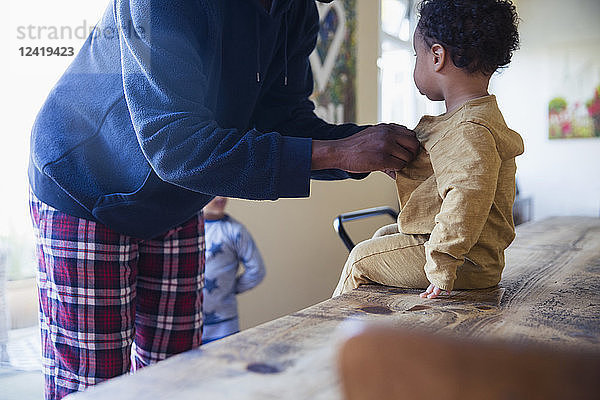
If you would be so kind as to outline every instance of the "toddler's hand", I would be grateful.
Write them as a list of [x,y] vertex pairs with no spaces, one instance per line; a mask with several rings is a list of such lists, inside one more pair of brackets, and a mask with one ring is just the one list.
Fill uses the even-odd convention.
[[432,284],[430,284],[426,291],[420,294],[420,297],[423,298],[434,299],[444,292],[449,295],[451,291],[444,291],[436,286]]

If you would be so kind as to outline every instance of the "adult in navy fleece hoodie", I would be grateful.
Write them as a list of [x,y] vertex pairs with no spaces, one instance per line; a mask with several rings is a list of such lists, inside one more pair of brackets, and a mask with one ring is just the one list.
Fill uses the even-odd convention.
[[[57,398],[127,371],[133,334],[143,365],[198,345],[202,324],[202,231],[182,228],[180,232],[195,231],[198,239],[165,238],[192,218],[216,195],[252,199],[309,196],[309,178],[336,179],[365,176],[352,174],[403,167],[417,153],[418,141],[405,128],[393,125],[380,125],[364,129],[353,124],[329,125],[316,117],[309,97],[314,87],[308,58],[316,43],[319,18],[314,0],[232,0],[113,0],[80,52],[50,94],[38,116],[32,132],[29,178],[33,193],[32,214],[40,236],[40,296],[47,398]],[[194,277],[172,278],[185,267]],[[151,238],[151,255],[143,255],[141,248]],[[58,210],[40,213],[48,205]],[[159,276],[145,279],[148,270]],[[149,305],[158,312],[148,315]]]
[[[329,125],[316,117],[309,97],[314,87],[308,57],[314,48],[319,27],[315,0],[274,0],[269,12],[256,0],[113,0],[68,70],[53,89],[37,117],[32,134],[29,174],[32,190],[40,200],[68,214],[102,223],[118,232],[139,238],[151,238],[189,219],[216,195],[250,199],[271,199],[309,196],[310,171],[323,166],[363,172],[400,166],[411,157],[401,146],[415,146],[405,130],[392,126],[376,126],[346,141],[323,143],[317,141],[345,138],[363,129],[352,124]],[[340,170],[314,172],[313,177],[324,179],[348,178],[349,174]],[[369,147],[396,155],[384,159]],[[312,153],[313,146],[330,145],[326,151]],[[316,160],[323,153],[330,163]]]

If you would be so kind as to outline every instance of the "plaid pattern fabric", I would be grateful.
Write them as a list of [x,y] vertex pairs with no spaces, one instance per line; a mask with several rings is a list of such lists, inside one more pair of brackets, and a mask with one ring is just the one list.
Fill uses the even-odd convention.
[[42,359],[46,399],[59,399],[71,393],[200,345],[202,333],[202,290],[204,279],[204,222],[201,214],[157,238],[144,241],[116,233],[104,225],[63,213],[41,202],[32,195],[30,204],[32,219],[37,238],[39,303],[42,338]]

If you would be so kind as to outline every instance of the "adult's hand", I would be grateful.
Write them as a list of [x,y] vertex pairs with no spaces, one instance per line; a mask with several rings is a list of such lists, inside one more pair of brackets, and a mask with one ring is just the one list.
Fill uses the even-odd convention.
[[360,173],[378,171],[400,170],[416,157],[419,149],[419,144],[414,132],[403,126],[392,124],[380,124],[365,129],[347,138],[335,140],[324,141],[314,140],[312,151],[312,169],[317,170],[335,168],[354,173]]

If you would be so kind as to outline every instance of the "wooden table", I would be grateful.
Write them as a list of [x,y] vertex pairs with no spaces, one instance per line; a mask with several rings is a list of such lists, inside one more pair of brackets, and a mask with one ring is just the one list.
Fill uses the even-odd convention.
[[519,343],[549,343],[558,348],[600,352],[600,219],[580,217],[560,217],[523,225],[518,229],[517,238],[507,251],[507,265],[500,287],[484,290],[455,292],[438,300],[423,300],[416,295],[419,291],[376,286],[365,286],[345,295],[321,303],[195,350],[173,357],[130,376],[120,377],[76,395],[75,399],[262,399],[340,399],[342,394],[334,361],[341,341],[352,328],[352,321],[377,321],[401,327],[419,328],[429,331],[457,334],[463,337],[494,339],[499,338]]

